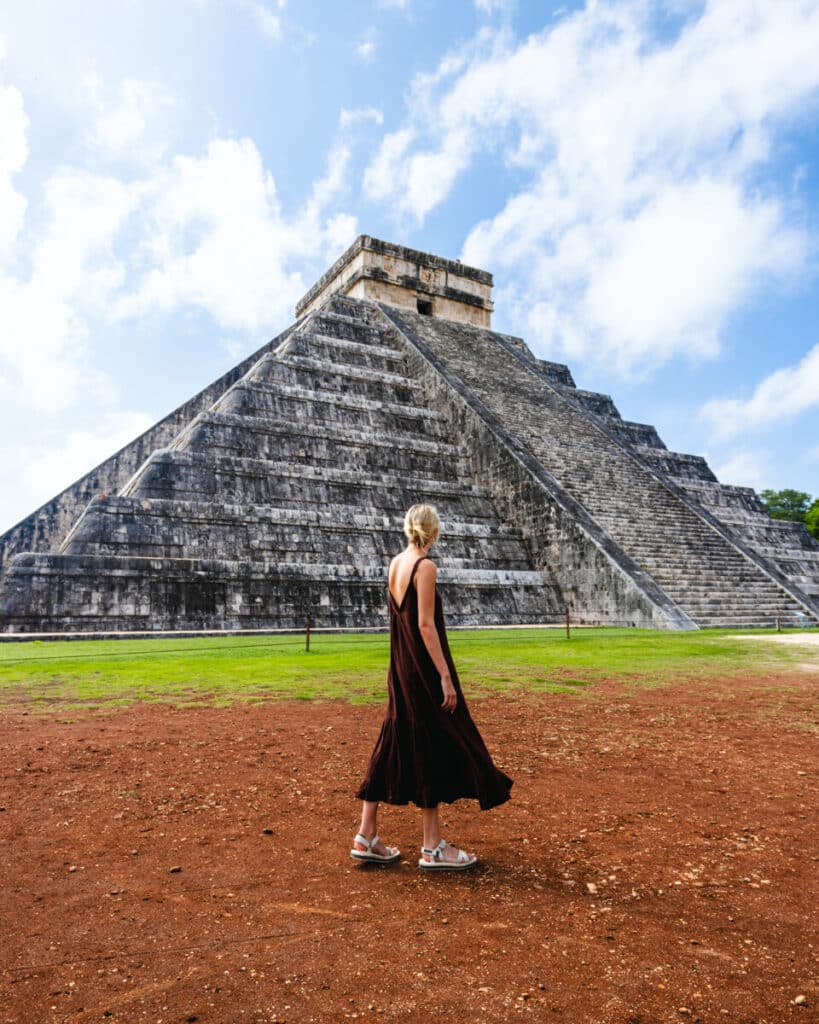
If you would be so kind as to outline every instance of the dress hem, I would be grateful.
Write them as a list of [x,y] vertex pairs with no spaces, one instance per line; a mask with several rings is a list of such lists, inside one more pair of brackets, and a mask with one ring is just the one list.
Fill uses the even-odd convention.
[[412,797],[400,798],[394,797],[365,795],[361,788],[355,794],[356,799],[365,800],[371,802],[385,803],[394,806],[406,806],[411,803],[422,809],[433,809],[442,803],[452,804],[459,800],[474,800],[478,802],[482,811],[491,809],[501,805],[511,800],[511,792],[491,802],[482,802],[480,796],[463,794],[462,795],[438,798],[436,802],[422,802]]

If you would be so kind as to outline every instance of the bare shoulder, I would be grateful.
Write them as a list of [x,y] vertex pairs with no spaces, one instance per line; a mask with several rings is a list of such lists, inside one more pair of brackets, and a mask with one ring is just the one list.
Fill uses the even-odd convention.
[[421,579],[434,581],[437,576],[437,567],[434,562],[427,558],[422,558],[419,562],[416,573],[416,576]]

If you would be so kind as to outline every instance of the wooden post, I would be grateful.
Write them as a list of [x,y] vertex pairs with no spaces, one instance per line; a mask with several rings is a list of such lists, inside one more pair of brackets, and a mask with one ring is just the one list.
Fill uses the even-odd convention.
[[777,633],[781,633],[781,612],[780,608],[777,608],[776,613],[776,629]]
[[305,651],[309,653],[310,647],[310,639],[311,617],[308,613],[306,623],[306,640]]
[[566,637],[568,641],[570,638],[570,611],[567,605],[565,610],[566,624]]

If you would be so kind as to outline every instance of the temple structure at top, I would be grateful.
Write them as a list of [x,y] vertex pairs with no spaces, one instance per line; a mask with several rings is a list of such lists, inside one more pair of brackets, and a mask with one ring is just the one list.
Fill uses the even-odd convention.
[[303,298],[291,326],[0,537],[0,633],[36,635],[304,628],[383,629],[387,624],[386,567],[403,545],[403,513],[417,501],[437,505],[444,529],[434,552],[449,625],[559,623],[568,612],[574,622],[673,629],[797,625],[819,621],[819,546],[801,524],[770,519],[754,490],[721,484],[703,457],[668,450],[653,426],[624,419],[610,396],[577,388],[569,367],[540,358],[522,339],[492,331],[492,274],[455,261],[361,235]]
[[316,283],[296,305],[296,316],[300,317],[325,306],[332,295],[343,295],[385,304],[425,315],[485,328],[491,327],[493,277],[490,272],[448,259],[380,240],[362,234]]

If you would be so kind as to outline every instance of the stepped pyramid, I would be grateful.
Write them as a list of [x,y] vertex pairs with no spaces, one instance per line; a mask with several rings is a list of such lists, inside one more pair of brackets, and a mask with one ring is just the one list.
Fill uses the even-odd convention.
[[435,555],[449,624],[475,625],[558,622],[569,608],[575,622],[678,628],[796,625],[819,621],[819,546],[801,525],[769,520],[753,490],[721,485],[703,459],[668,451],[652,426],[623,421],[610,397],[577,389],[567,366],[537,359],[521,339],[490,331],[492,275],[465,265],[361,235],[299,303],[296,322],[284,333],[0,538],[0,630],[11,633],[304,628],[308,615],[316,627],[367,628],[386,626],[386,565],[403,545],[402,514],[414,502],[432,502],[440,510],[444,531]]

